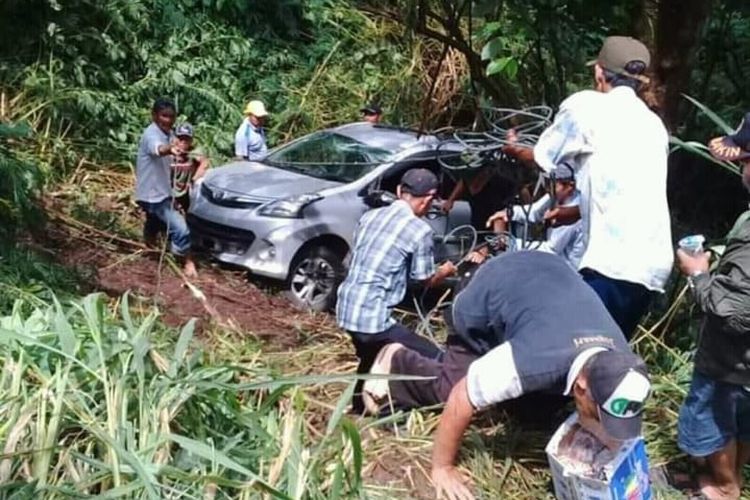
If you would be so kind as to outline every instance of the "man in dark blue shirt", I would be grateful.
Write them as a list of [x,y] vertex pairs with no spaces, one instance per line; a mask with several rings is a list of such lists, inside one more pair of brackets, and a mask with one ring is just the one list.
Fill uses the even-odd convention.
[[459,498],[469,493],[454,465],[462,435],[476,410],[532,392],[546,392],[573,396],[582,425],[606,442],[635,438],[640,434],[642,406],[651,389],[645,364],[630,349],[624,336],[596,294],[560,256],[538,251],[522,251],[503,255],[486,263],[453,302],[452,330],[444,357],[439,361],[428,359],[398,344],[392,344],[382,349],[371,372],[427,376],[433,379],[393,381],[371,380],[364,385],[369,410],[377,410],[379,402],[391,401],[400,408],[418,407],[446,402],[437,433],[433,457],[432,479],[438,491],[451,492]]

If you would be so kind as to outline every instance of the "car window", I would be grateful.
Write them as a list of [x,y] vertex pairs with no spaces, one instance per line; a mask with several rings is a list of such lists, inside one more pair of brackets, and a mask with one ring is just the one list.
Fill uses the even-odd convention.
[[419,155],[404,160],[390,167],[380,180],[379,189],[385,190],[394,193],[404,173],[411,168],[425,168],[435,173],[439,180],[438,197],[445,199],[450,194],[455,185],[455,181],[442,169],[437,161],[434,157]]
[[274,152],[263,161],[272,166],[302,173],[315,177],[342,182],[351,182],[361,177],[388,159],[391,153],[385,150],[372,147],[348,137],[331,132],[317,132],[292,143]]

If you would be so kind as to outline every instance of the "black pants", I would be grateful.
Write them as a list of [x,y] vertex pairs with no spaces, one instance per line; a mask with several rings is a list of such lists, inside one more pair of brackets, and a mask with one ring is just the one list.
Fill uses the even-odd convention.
[[[481,356],[467,347],[458,336],[453,335],[448,337],[446,351],[441,360],[429,359],[410,349],[400,349],[393,354],[390,373],[394,375],[412,375],[432,378],[419,380],[395,380],[389,381],[390,400],[385,404],[382,413],[387,413],[391,404],[394,410],[405,410],[436,405],[446,402],[453,388],[468,372],[470,364]],[[495,405],[495,409],[513,415],[526,426],[551,430],[558,426],[569,412],[562,412],[571,398],[553,393],[533,392]]]
[[627,339],[631,339],[639,321],[647,311],[654,293],[641,284],[610,278],[599,273],[589,268],[584,268],[580,272],[584,280],[597,294],[614,320],[620,328]]
[[[427,358],[436,360],[442,357],[442,352],[440,348],[429,340],[414,333],[403,325],[398,323],[383,332],[374,334],[354,332],[349,331],[359,362],[357,369],[357,374],[367,374],[380,350],[387,344],[399,343]],[[352,413],[364,413],[364,404],[361,396],[364,380],[359,380],[355,386]]]

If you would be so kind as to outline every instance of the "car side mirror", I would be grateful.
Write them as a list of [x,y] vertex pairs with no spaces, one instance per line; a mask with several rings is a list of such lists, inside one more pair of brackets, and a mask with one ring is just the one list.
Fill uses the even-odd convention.
[[373,190],[364,195],[363,201],[368,207],[373,208],[377,208],[387,206],[391,204],[396,200],[396,196],[392,193],[382,190]]

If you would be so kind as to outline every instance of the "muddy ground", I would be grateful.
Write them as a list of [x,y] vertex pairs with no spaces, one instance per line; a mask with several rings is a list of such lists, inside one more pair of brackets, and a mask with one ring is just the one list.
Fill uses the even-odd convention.
[[297,309],[277,290],[264,290],[248,279],[247,272],[224,268],[206,258],[198,260],[199,274],[197,278],[188,280],[169,263],[169,259],[158,250],[145,248],[138,242],[127,243],[127,240],[105,243],[106,239],[63,224],[53,224],[47,228],[44,245],[60,263],[75,269],[90,280],[89,286],[93,290],[102,291],[113,297],[119,297],[127,292],[146,303],[150,302],[159,307],[164,323],[178,328],[192,318],[196,318],[199,332],[213,324],[254,336],[273,350],[285,350],[295,347],[303,341],[304,329],[299,326],[321,323],[333,328],[333,318],[324,314],[315,314]]

